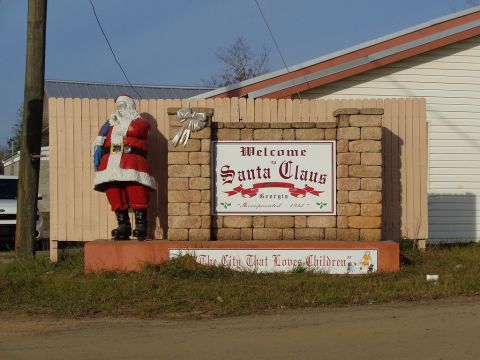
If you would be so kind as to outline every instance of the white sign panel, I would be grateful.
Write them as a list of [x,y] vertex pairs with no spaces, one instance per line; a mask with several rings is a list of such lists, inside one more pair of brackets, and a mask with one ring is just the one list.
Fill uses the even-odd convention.
[[169,257],[173,258],[187,254],[194,256],[197,262],[204,265],[217,266],[222,266],[242,271],[271,272],[288,272],[301,269],[332,274],[363,274],[376,272],[378,268],[378,251],[374,249],[222,249],[196,248],[194,249],[169,249]]
[[247,215],[335,215],[336,209],[336,141],[219,141],[214,143],[214,190],[213,207],[215,214],[224,215],[242,214]]

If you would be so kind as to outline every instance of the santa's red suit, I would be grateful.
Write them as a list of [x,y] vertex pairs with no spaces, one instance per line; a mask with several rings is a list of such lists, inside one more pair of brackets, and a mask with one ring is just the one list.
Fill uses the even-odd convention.
[[135,103],[129,96],[123,95],[116,99],[116,111],[102,127],[97,138],[94,143],[100,159],[94,178],[94,190],[105,192],[112,209],[116,213],[119,227],[111,232],[114,239],[128,239],[131,234],[131,227],[128,215],[128,208],[132,208],[135,212],[136,228],[132,234],[140,239],[144,239],[146,235],[146,225],[149,191],[156,189],[155,179],[150,175],[147,158],[148,149],[147,140],[150,125],[148,121],[141,118],[135,109]]

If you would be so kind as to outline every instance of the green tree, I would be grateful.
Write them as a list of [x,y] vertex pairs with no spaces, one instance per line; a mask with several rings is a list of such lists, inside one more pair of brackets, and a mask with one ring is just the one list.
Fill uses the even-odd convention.
[[222,71],[213,75],[208,79],[201,79],[205,85],[215,87],[221,87],[236,83],[261,75],[269,71],[269,67],[270,51],[264,46],[258,53],[254,52],[242,37],[237,37],[231,45],[225,48],[219,48],[215,53],[216,58],[224,67]]

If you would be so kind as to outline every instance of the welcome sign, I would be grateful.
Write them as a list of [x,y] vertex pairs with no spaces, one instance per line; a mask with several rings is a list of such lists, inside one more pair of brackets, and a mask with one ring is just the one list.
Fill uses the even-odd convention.
[[336,180],[335,141],[218,141],[213,143],[214,159],[214,202],[213,207],[215,214],[224,215],[257,215],[335,215],[336,209]]

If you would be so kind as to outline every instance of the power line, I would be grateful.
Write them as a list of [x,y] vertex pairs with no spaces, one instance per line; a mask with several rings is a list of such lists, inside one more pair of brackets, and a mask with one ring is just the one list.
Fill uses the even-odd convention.
[[93,4],[92,0],[89,0],[90,3],[95,17],[98,25],[106,41],[115,61],[121,70],[126,80],[130,86],[135,92],[139,97],[141,99],[143,98],[142,97],[130,81],[124,69],[117,58],[115,53],[105,33],[97,15],[94,4]]
[[[260,14],[268,30],[276,48],[287,71],[287,73],[291,73],[287,65],[284,57],[276,40],[272,30],[271,29],[265,16],[258,1],[259,0],[254,0],[256,4]],[[295,83],[293,79],[291,81],[296,90],[299,99],[301,99],[301,96],[298,90],[298,85],[296,84]],[[310,87],[310,86],[307,80],[303,74],[303,76],[308,86]]]

